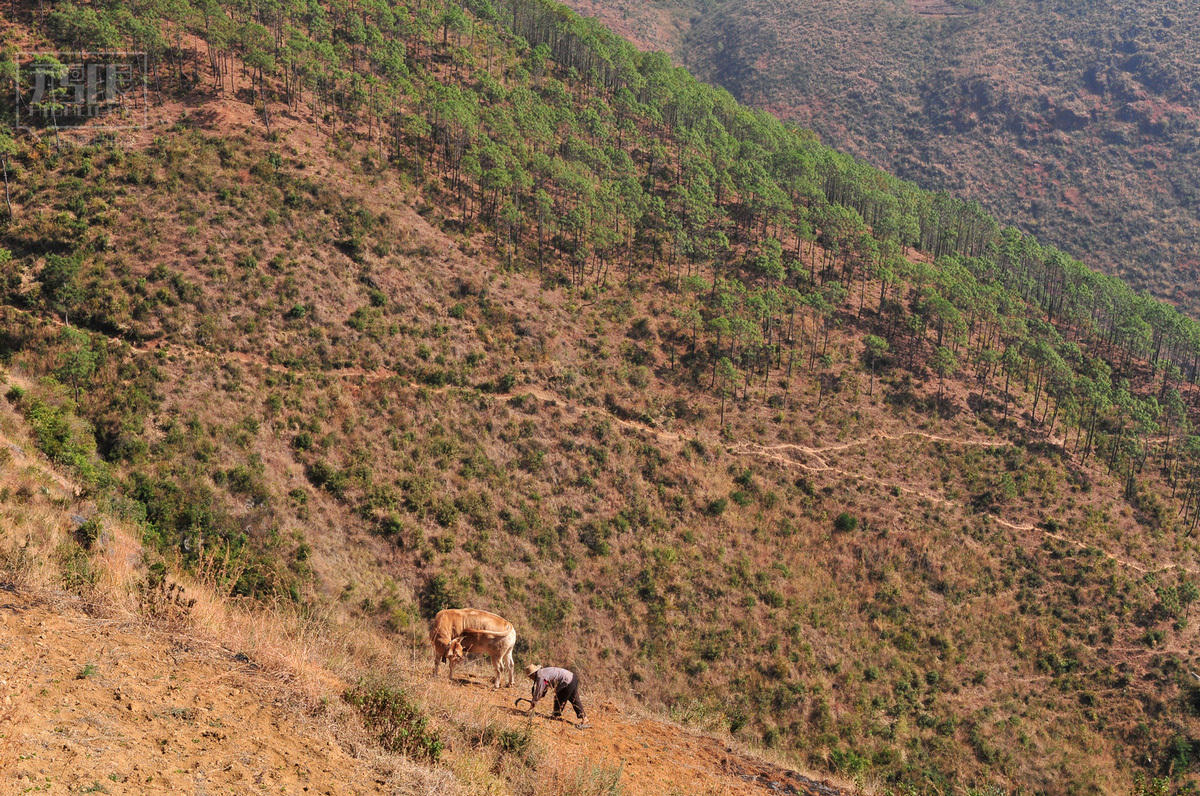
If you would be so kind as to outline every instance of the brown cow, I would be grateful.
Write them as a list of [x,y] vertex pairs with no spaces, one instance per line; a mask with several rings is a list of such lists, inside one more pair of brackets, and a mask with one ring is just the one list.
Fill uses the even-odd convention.
[[[465,608],[461,609],[442,609],[432,620],[429,633],[434,656],[433,675],[437,675],[440,663],[445,660],[449,662],[451,680],[455,663],[465,656],[461,637],[469,631],[476,631],[482,636],[498,639],[511,639],[506,655],[501,656],[502,660],[493,659],[497,666],[496,686],[499,687],[502,665],[507,664],[510,686],[513,678],[511,650],[516,640],[515,627],[501,616],[477,609]],[[453,646],[454,656],[449,658]],[[472,639],[470,646],[475,646]]]
[[507,633],[500,631],[466,630],[463,635],[453,640],[447,655],[452,680],[455,663],[470,657],[485,656],[491,658],[495,671],[494,688],[499,688],[503,684],[503,676],[507,671],[508,679],[507,686],[511,687],[514,682],[514,664],[512,655],[516,640],[515,629],[510,629]]

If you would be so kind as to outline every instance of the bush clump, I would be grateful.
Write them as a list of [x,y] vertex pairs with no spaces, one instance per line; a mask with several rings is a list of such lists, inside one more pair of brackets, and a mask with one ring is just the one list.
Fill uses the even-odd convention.
[[445,574],[437,574],[430,578],[419,591],[418,600],[422,615],[427,618],[433,618],[441,609],[453,607],[461,603],[461,592],[457,585]]
[[428,727],[428,718],[420,708],[410,700],[402,690],[379,686],[370,687],[361,683],[343,693],[343,699],[358,709],[366,726],[376,737],[380,745],[388,751],[435,762],[440,759],[445,744],[437,734]]

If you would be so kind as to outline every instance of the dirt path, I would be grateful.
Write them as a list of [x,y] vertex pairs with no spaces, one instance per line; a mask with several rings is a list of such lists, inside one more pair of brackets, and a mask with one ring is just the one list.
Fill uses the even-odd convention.
[[[733,456],[753,456],[811,472],[827,472],[847,478],[869,482],[945,506],[964,508],[962,504],[904,483],[875,478],[829,465],[826,455],[876,442],[894,441],[912,437],[959,446],[1004,447],[1012,445],[1008,440],[962,438],[917,431],[890,433],[879,431],[849,442],[817,447],[790,443],[771,445],[743,442],[727,446],[726,450]],[[160,341],[145,346],[131,346],[132,350],[143,353],[165,350],[184,356],[236,361],[244,365],[278,373],[295,372],[292,368],[272,362],[265,357],[239,351],[219,352]],[[431,386],[405,379],[404,386],[440,393],[456,389],[490,395],[500,401],[528,395],[576,415],[584,409],[551,390],[530,384],[517,386],[506,392],[486,392],[475,387],[453,385]],[[619,426],[678,443],[684,439],[684,434],[622,416],[603,406],[590,407],[606,415]],[[352,367],[328,371],[312,371],[322,375],[375,382],[401,378],[396,372],[386,369],[369,370]],[[1092,549],[1090,545],[1077,541],[1028,523],[1014,522],[991,513],[983,513],[986,517],[1013,530],[1039,533],[1082,549]],[[1196,574],[1195,570],[1173,563],[1150,569],[1104,550],[1102,555],[1122,566],[1144,574],[1179,569],[1190,574]],[[23,310],[16,311],[61,326],[60,319],[35,316]],[[49,475],[66,489],[71,486],[56,473],[49,471]],[[809,461],[800,461],[786,454],[793,453],[806,457]],[[18,446],[11,445],[13,450],[20,454]],[[0,445],[7,441],[0,434]]]
[[597,781],[616,775],[623,792],[640,796],[762,796],[766,794],[802,794],[806,796],[843,796],[847,792],[768,762],[754,759],[716,738],[710,737],[655,719],[626,714],[611,702],[587,703],[589,728],[577,730],[570,707],[564,713],[571,719],[559,722],[548,718],[552,698],[544,699],[532,718],[512,706],[514,698],[528,695],[527,682],[519,679],[515,687],[492,690],[485,674],[471,674],[455,689],[492,706],[510,727],[529,726],[540,743],[552,748],[566,771],[592,772]]
[[[400,382],[409,389],[441,393],[458,390],[491,396],[500,401],[530,395],[540,401],[561,407],[572,413],[579,413],[583,408],[551,390],[531,384],[517,385],[505,392],[492,392],[475,386],[450,384],[434,386],[403,378],[396,371],[385,368],[367,369],[356,367],[347,367],[328,370],[310,370],[294,368],[274,362],[261,355],[239,351],[212,351],[203,348],[173,343],[159,339],[140,346],[118,337],[107,337],[111,341],[129,346],[129,350],[139,354],[153,354],[160,351],[180,357],[221,362],[236,362],[242,365],[274,373],[308,374],[332,378],[360,380],[371,384],[390,380]],[[653,434],[678,442],[684,435],[621,416],[602,406],[595,406],[595,410],[609,415],[616,425]],[[67,324],[54,316],[46,317],[16,308],[5,308],[43,323],[60,328]],[[10,374],[9,379],[15,382],[19,377]]]
[[[895,434],[877,432],[866,437],[843,444],[821,447],[814,447],[792,444],[765,446],[752,443],[740,443],[727,448],[732,455],[754,456],[810,472],[827,472],[850,479],[864,481],[912,495],[945,506],[966,510],[966,506],[960,502],[901,483],[845,470],[828,465],[822,454],[864,445],[874,441],[898,440],[908,437],[918,437],[929,440],[964,446],[1004,447],[1013,444],[1006,441],[947,437],[915,431]],[[1080,550],[1098,549],[1091,545],[1027,522],[1013,522],[991,512],[981,512],[982,516],[1012,530],[1036,533],[1071,545]],[[1195,570],[1174,563],[1148,568],[1128,559],[1100,549],[1100,555],[1122,566],[1142,574],[1162,572],[1177,569],[1195,575]],[[809,458],[811,462],[797,461],[783,452],[797,452]]]
[[[892,434],[877,432],[855,441],[824,447],[812,447],[793,444],[766,446],[753,443],[737,443],[727,448],[729,454],[737,456],[753,456],[811,472],[828,472],[848,478],[872,483],[946,505],[961,505],[939,495],[915,488],[905,483],[881,479],[832,466],[823,458],[823,454],[868,444],[874,441],[896,440],[914,436],[955,445],[997,447],[1010,446],[1010,442],[999,440],[976,440],[941,436],[914,431]],[[798,461],[784,452],[797,452],[809,458],[811,462]]]
[[[879,442],[916,438],[960,446],[1005,447],[1013,444],[1007,440],[962,438],[917,431],[890,433],[879,431],[853,441],[818,447],[789,443],[767,445],[745,442],[729,445],[726,450],[734,456],[753,456],[811,472],[827,472],[847,478],[869,482],[942,505],[963,508],[962,504],[939,495],[915,488],[905,483],[876,478],[834,467],[828,463],[827,454]],[[406,379],[403,384],[412,389],[425,389],[437,393],[458,389],[490,395],[500,401],[530,395],[544,403],[562,408],[569,413],[578,414],[584,409],[551,390],[530,384],[517,386],[506,392],[487,393],[474,387],[453,385],[430,386]],[[212,352],[204,349],[159,341],[143,347],[131,346],[133,350],[144,354],[164,349],[182,356],[228,360],[274,372],[295,372],[292,368],[272,362],[264,357],[244,352]],[[684,434],[618,415],[605,406],[590,407],[606,415],[619,426],[677,443],[684,439]],[[312,371],[322,375],[375,382],[402,378],[393,371],[385,369],[368,370],[353,367],[327,371]],[[986,517],[1013,530],[1038,533],[1072,545],[1082,550],[1093,547],[1029,523],[1014,522],[991,513],[983,513]],[[1154,568],[1148,568],[1106,551],[1101,551],[1103,556],[1125,567],[1143,574],[1179,569],[1190,574],[1196,574],[1195,570],[1173,563]],[[72,487],[56,473],[49,471],[49,475],[67,490]],[[61,327],[62,322],[55,318],[44,318],[16,310]],[[799,454],[809,461],[800,461],[786,454]],[[0,434],[0,445],[7,441]],[[13,450],[20,453],[19,447],[12,445]]]
[[788,461],[798,467],[812,471],[824,471],[845,472],[833,467],[827,463],[824,454],[862,446],[877,441],[892,441],[912,437],[963,446],[992,447],[1006,447],[1013,444],[1005,440],[985,439],[978,440],[950,437],[917,431],[908,431],[899,433],[875,432],[865,437],[845,443],[821,447],[812,447],[795,444],[783,444],[767,446],[750,443],[741,443],[730,447],[729,451],[736,455],[766,455],[769,459],[771,454],[784,451],[801,453],[817,463],[809,465],[789,459]]

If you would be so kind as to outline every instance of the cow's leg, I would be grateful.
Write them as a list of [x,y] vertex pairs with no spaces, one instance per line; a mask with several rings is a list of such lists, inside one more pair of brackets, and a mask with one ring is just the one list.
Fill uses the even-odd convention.
[[507,686],[511,688],[514,684],[514,670],[515,666],[512,653],[514,649],[510,646],[505,652],[503,658],[504,664],[507,671]]
[[435,648],[433,656],[433,676],[436,677],[438,673],[441,660],[441,658]]
[[454,671],[456,662],[456,658],[450,657],[447,659],[449,671],[449,677],[450,681],[454,682]]
[[503,659],[503,655],[498,653],[492,657],[495,673],[493,684],[493,688],[498,689],[501,685],[502,681]]

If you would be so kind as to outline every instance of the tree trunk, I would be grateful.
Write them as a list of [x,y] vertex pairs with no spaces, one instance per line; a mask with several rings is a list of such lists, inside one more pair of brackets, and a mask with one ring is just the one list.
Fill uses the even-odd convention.
[[11,203],[9,181],[7,166],[8,156],[4,155],[0,160],[3,168],[3,175],[5,187],[5,199],[8,215],[11,219],[13,215],[13,211]]

